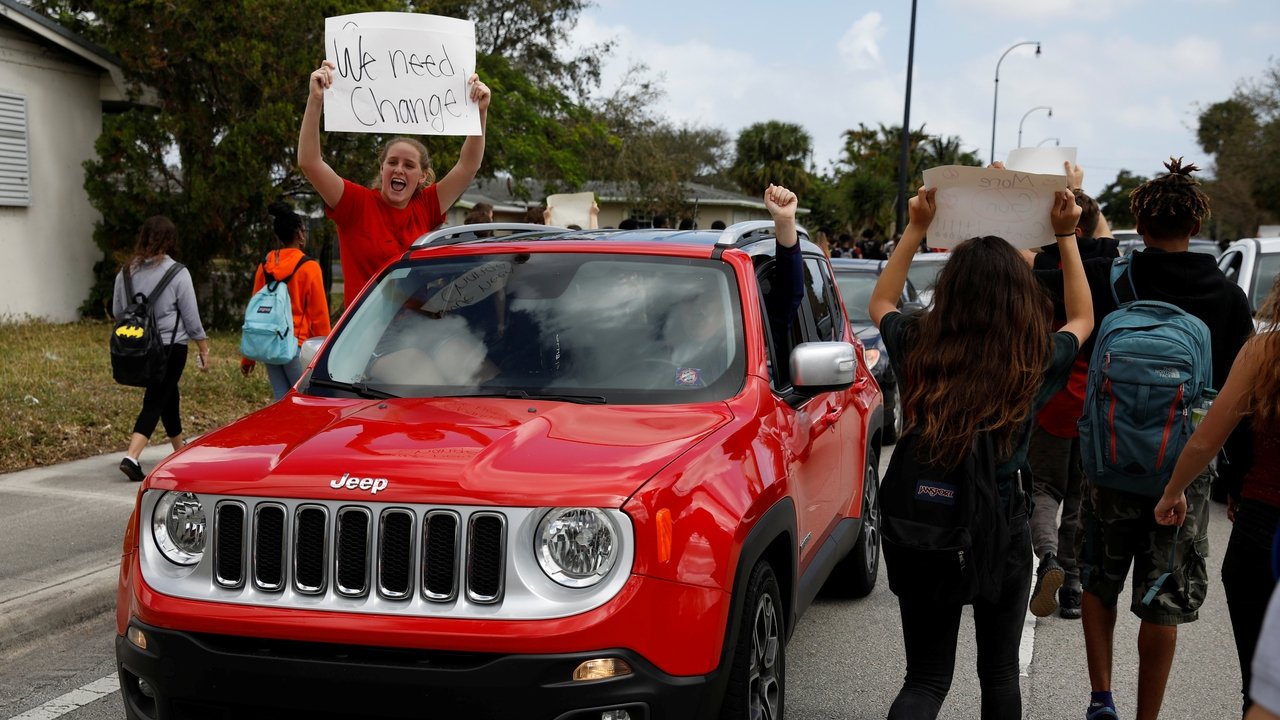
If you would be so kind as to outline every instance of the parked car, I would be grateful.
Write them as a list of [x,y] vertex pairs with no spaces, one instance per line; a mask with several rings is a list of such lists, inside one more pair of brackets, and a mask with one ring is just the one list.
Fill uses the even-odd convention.
[[927,253],[917,253],[913,258],[908,271],[909,280],[917,291],[919,300],[922,305],[927,305],[931,302],[934,285],[938,274],[949,257],[950,252],[931,252]]
[[[872,372],[883,393],[885,412],[883,443],[890,444],[895,443],[902,430],[901,400],[895,375],[882,336],[868,314],[869,299],[887,261],[880,260],[846,259],[832,259],[831,263],[846,311],[855,334],[862,342]],[[897,306],[920,306],[920,299],[912,283],[907,280]]]
[[1252,310],[1256,316],[1261,304],[1273,287],[1277,275],[1280,271],[1280,237],[1263,237],[1237,240],[1229,245],[1219,258],[1218,265],[1227,277],[1243,289],[1250,302]]
[[770,330],[766,302],[776,262],[772,222],[750,222],[719,231],[570,231],[528,226],[474,225],[434,232],[380,272],[326,338],[305,345],[305,375],[281,401],[202,437],[157,466],[142,485],[125,535],[117,602],[117,670],[128,717],[490,718],[638,719],[782,717],[786,701],[786,641],[821,588],[856,598],[874,589],[879,563],[878,474],[885,411],[866,350],[849,328],[826,257],[804,238],[805,293],[786,333]]

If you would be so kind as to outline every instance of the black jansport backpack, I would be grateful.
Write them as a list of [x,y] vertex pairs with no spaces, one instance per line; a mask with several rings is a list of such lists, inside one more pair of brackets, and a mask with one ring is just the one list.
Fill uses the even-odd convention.
[[[110,339],[110,349],[113,379],[119,384],[136,387],[145,387],[159,383],[165,376],[168,353],[168,349],[157,332],[154,312],[149,298],[157,298],[169,283],[185,266],[175,262],[166,272],[149,296],[133,290],[129,265],[122,270],[124,286],[128,303],[123,313],[118,317]],[[176,320],[170,343],[176,338],[177,326]]]
[[996,600],[1001,592],[1010,533],[1008,512],[999,497],[993,444],[988,433],[980,432],[965,460],[952,470],[928,463],[918,430],[911,430],[898,441],[880,488],[882,523],[882,546],[890,587],[894,594],[946,604],[966,604],[978,598]]

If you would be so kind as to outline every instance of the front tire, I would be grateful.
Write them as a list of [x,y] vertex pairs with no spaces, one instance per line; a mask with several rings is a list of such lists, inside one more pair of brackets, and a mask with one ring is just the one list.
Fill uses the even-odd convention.
[[778,581],[770,565],[762,560],[753,569],[747,585],[726,695],[721,710],[721,720],[780,720],[783,715],[785,692],[785,642],[784,613]]

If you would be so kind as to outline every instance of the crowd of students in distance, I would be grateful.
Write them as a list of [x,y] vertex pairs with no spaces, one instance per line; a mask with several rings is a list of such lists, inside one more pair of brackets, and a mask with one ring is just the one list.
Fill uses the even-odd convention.
[[[1057,194],[1047,222],[1053,231],[1041,253],[1020,252],[998,237],[973,238],[956,246],[939,276],[929,308],[906,316],[895,308],[912,259],[921,248],[936,210],[934,191],[922,189],[909,203],[909,224],[891,252],[872,237],[857,245],[843,238],[830,253],[889,257],[868,307],[900,372],[904,418],[936,459],[955,460],[969,449],[979,428],[991,434],[999,456],[999,493],[1018,520],[999,598],[973,601],[983,719],[1021,718],[1018,652],[1025,612],[1082,619],[1091,693],[1085,712],[1087,720],[1119,718],[1112,693],[1114,633],[1119,597],[1126,584],[1132,585],[1131,609],[1139,618],[1136,718],[1146,720],[1159,716],[1181,624],[1196,620],[1209,583],[1205,560],[1211,459],[1234,433],[1252,441],[1251,450],[1233,455],[1229,515],[1234,523],[1224,560],[1223,581],[1243,679],[1243,707],[1249,718],[1278,717],[1280,706],[1280,602],[1273,598],[1277,568],[1273,566],[1280,502],[1280,332],[1254,333],[1249,303],[1207,255],[1186,251],[1209,211],[1209,202],[1188,166],[1173,160],[1165,173],[1133,191],[1131,206],[1146,247],[1130,260],[1137,296],[1172,303],[1205,322],[1212,337],[1213,383],[1222,392],[1180,456],[1163,498],[1147,498],[1092,486],[1082,479],[1074,418],[1079,418],[1093,330],[1117,305],[1110,286],[1110,267],[1117,250],[1096,204],[1082,192],[1080,168],[1067,165],[1067,186]],[[482,133],[465,139],[456,165],[437,180],[425,147],[411,138],[396,138],[383,148],[372,188],[340,177],[322,158],[319,119],[334,68],[328,60],[312,73],[297,149],[298,165],[323,200],[326,215],[337,223],[346,305],[388,260],[444,221],[444,214],[471,184],[483,158],[490,90],[473,75],[469,96],[479,109]],[[935,718],[952,681],[961,605],[938,607],[921,598],[899,597],[907,667],[904,683],[888,712],[889,718]],[[182,274],[158,317],[162,331],[176,328],[170,373],[161,385],[147,389],[122,470],[132,479],[143,479],[138,457],[159,420],[176,449],[183,443],[177,391],[188,339],[197,343],[202,361],[209,355],[188,274]],[[132,263],[140,286],[165,272],[176,234],[170,222],[152,219],[143,226]],[[300,270],[294,309],[298,340],[328,332],[327,302],[316,296],[318,266]],[[258,273],[289,273],[302,258],[306,228],[289,208],[273,207],[280,250],[265,261]],[[1179,570],[1148,605],[1140,602],[1172,553]],[[298,366],[266,369],[278,398],[297,380]],[[1279,282],[1259,314],[1264,325],[1280,321]],[[468,222],[490,222],[493,208],[476,207]],[[117,280],[115,310],[125,301]]]

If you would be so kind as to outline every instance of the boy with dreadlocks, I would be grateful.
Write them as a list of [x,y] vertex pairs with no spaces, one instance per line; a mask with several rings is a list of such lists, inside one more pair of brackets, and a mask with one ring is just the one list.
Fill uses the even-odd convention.
[[[1153,720],[1158,716],[1176,648],[1178,625],[1196,620],[1209,583],[1203,549],[1207,539],[1209,475],[1206,470],[1186,490],[1186,520],[1179,533],[1158,526],[1153,515],[1157,499],[1092,485],[1084,491],[1079,559],[1083,584],[1082,619],[1092,693],[1086,720],[1102,720],[1118,718],[1111,692],[1114,637],[1118,597],[1133,566],[1131,611],[1141,620],[1138,638],[1139,659],[1136,719]],[[1167,302],[1202,320],[1210,330],[1213,387],[1221,388],[1236,356],[1252,330],[1251,308],[1243,292],[1222,274],[1212,256],[1188,251],[1190,239],[1210,212],[1209,200],[1191,174],[1199,168],[1171,158],[1165,165],[1169,172],[1140,185],[1131,195],[1131,207],[1146,248],[1132,254],[1130,273],[1138,299]],[[1117,307],[1110,280],[1111,260],[1096,259],[1085,262],[1097,326]],[[1035,273],[1052,295],[1061,317],[1062,271],[1044,270]],[[1143,597],[1169,565],[1181,570],[1163,584],[1152,602],[1143,605]],[[1092,351],[1092,340],[1081,351],[1087,358]]]

